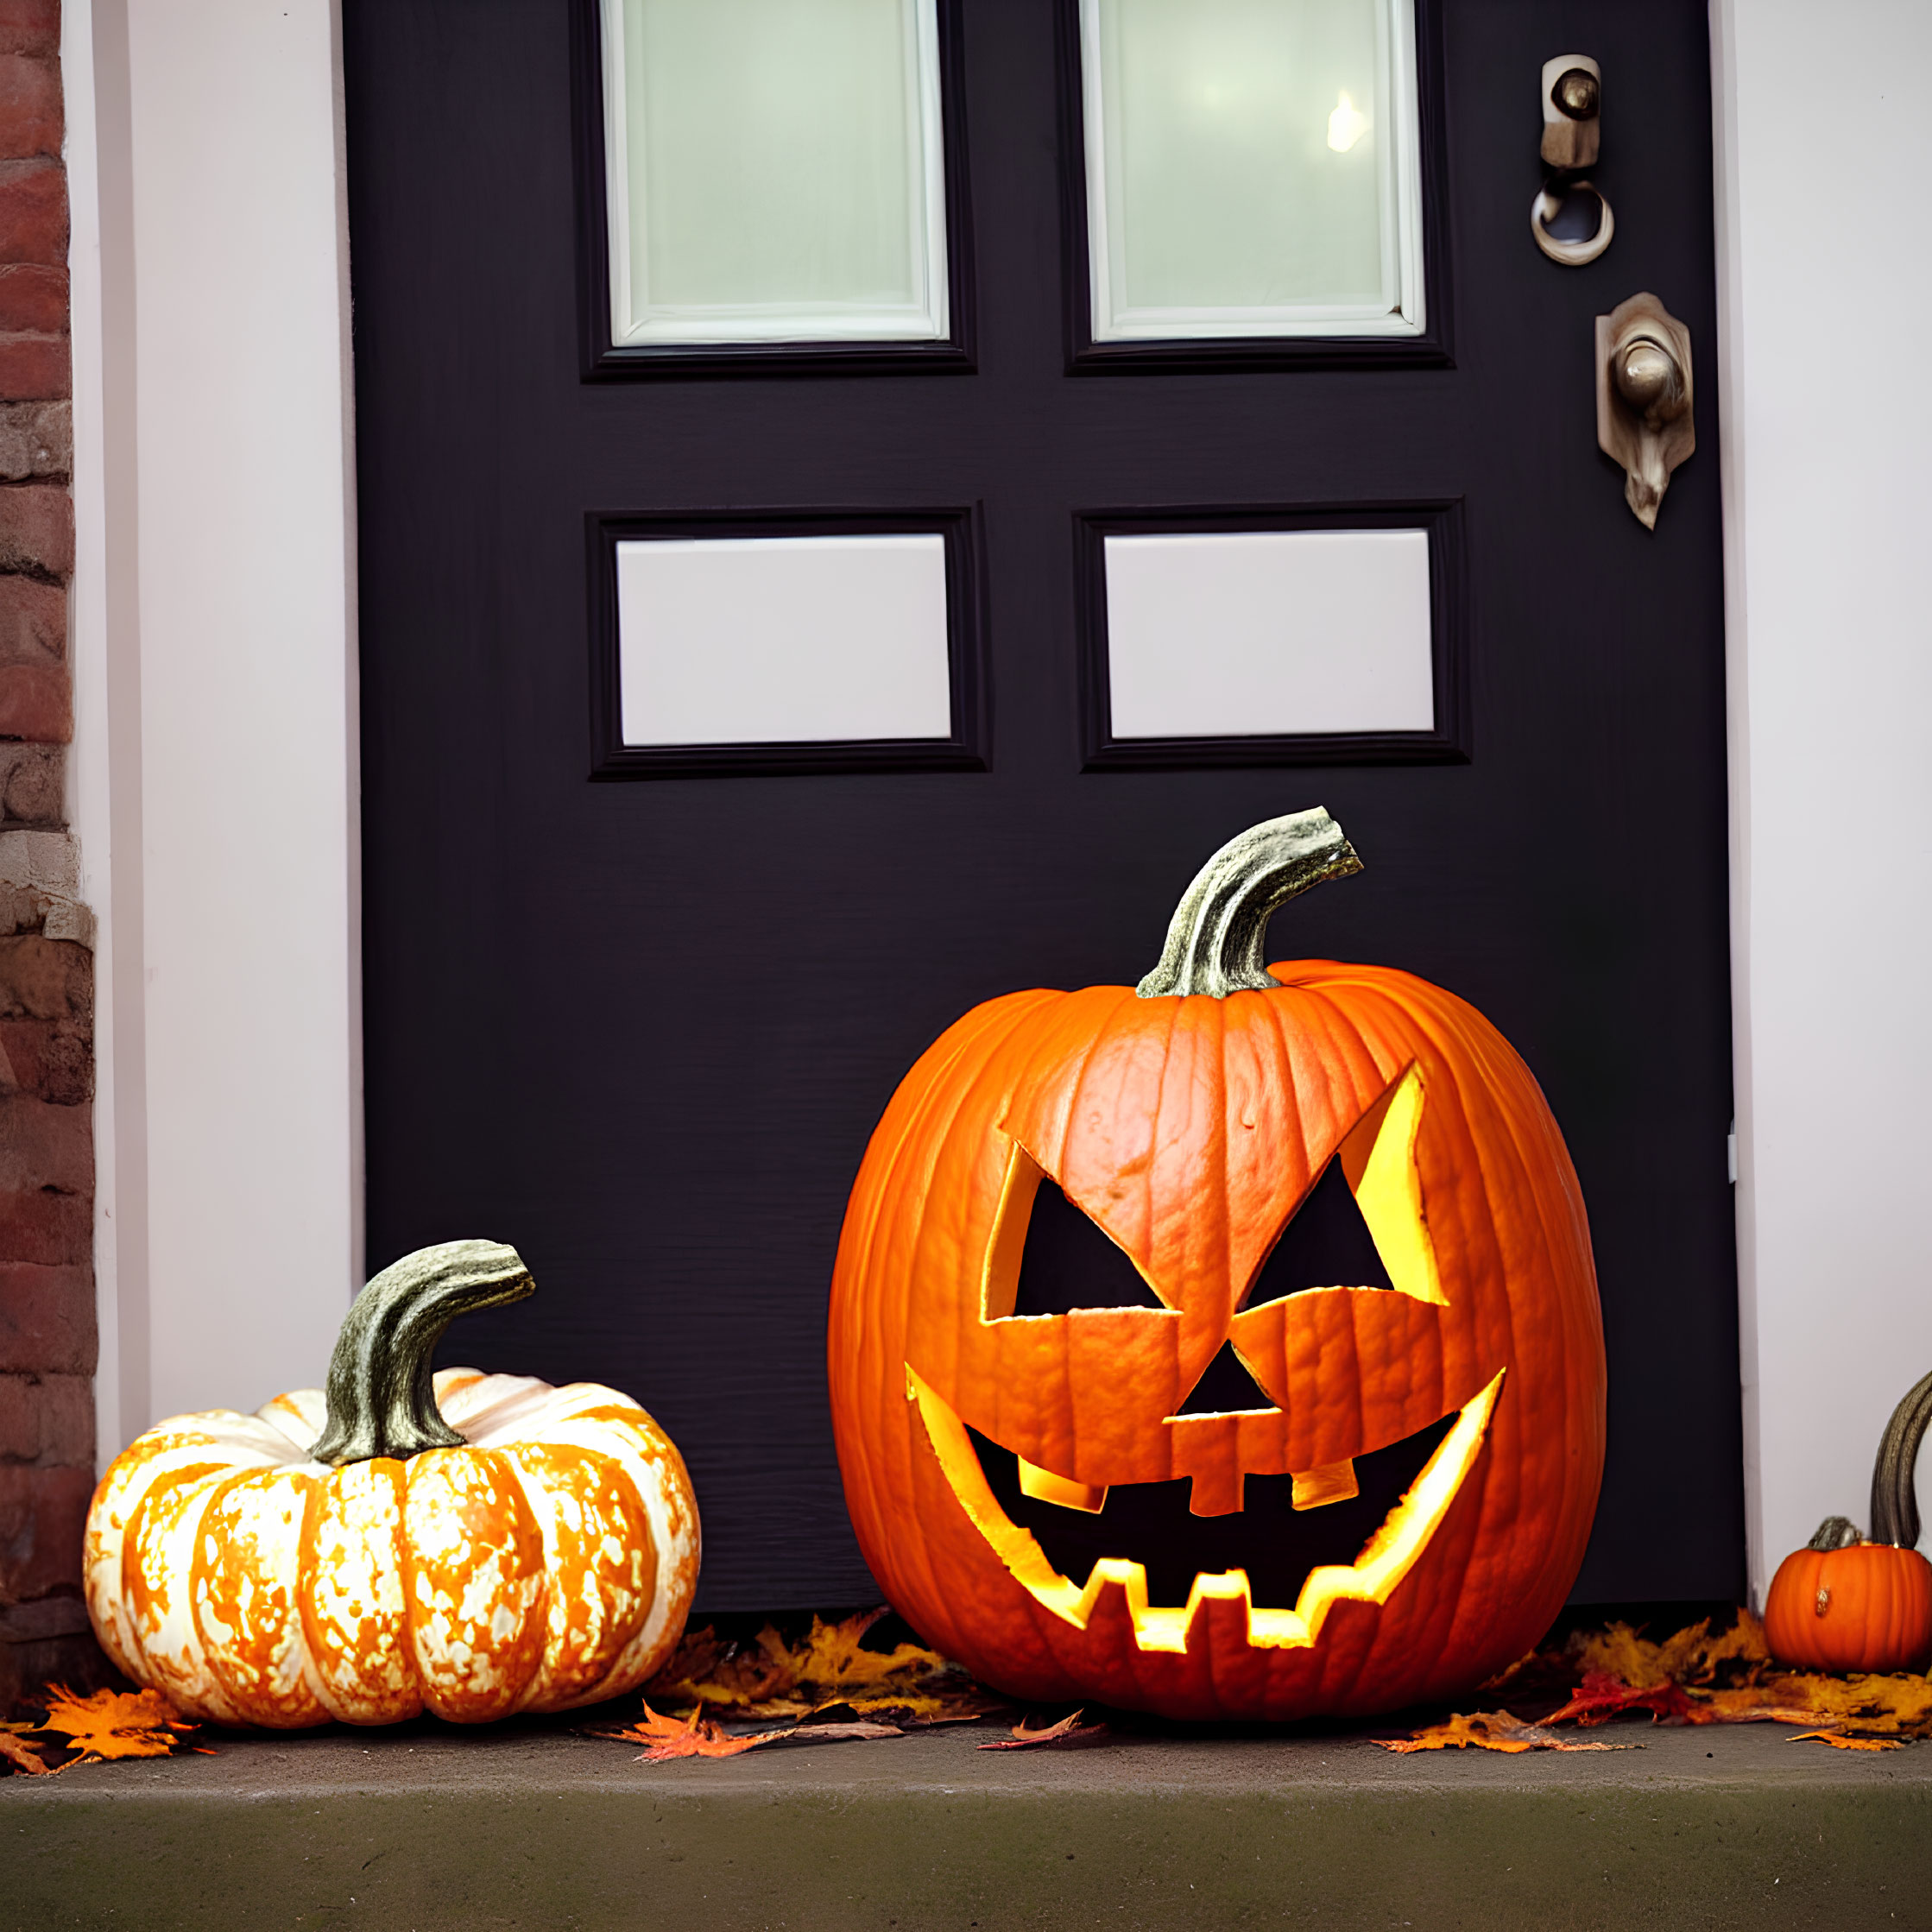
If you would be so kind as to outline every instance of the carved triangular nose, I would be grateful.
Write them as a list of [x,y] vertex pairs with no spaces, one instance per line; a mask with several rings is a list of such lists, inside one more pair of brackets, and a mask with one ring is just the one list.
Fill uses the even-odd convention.
[[1272,1409],[1275,1405],[1238,1358],[1230,1342],[1223,1344],[1178,1411],[1184,1416]]

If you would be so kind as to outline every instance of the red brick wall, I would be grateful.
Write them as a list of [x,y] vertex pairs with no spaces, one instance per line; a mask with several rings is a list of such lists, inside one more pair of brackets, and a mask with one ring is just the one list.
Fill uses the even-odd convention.
[[80,1531],[92,1482],[95,1328],[92,1259],[93,968],[89,921],[78,902],[76,855],[66,826],[66,755],[73,725],[66,586],[73,567],[66,198],[58,0],[0,0],[0,1708],[44,1677],[95,1674],[78,1597]]

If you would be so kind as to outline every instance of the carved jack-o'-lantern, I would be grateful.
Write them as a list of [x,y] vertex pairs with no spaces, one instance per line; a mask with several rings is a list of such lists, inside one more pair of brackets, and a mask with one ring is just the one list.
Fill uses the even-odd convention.
[[[1361,869],[1340,829],[1319,809],[1258,825],[1211,858],[1176,912],[1161,963],[1139,986],[1018,993],[982,1005],[950,1028],[907,1075],[874,1135],[849,1202],[833,1285],[828,1355],[847,1501],[866,1557],[893,1603],[923,1634],[991,1683],[1022,1696],[1092,1698],[1187,1718],[1366,1713],[1462,1690],[1529,1649],[1559,1609],[1582,1563],[1604,1460],[1605,1354],[1584,1206],[1562,1138],[1531,1076],[1504,1039],[1467,1003],[1402,971],[1317,961],[1262,967],[1268,915],[1307,886]],[[1070,1291],[1055,1276],[1070,1227],[1108,1252],[1120,1284]],[[1304,1225],[1338,1209],[1360,1234],[1359,1264],[1303,1241]]]

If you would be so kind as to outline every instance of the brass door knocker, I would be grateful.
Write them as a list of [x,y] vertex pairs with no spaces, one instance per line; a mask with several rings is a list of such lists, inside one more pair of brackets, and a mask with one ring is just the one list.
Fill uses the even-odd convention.
[[[1586,174],[1599,157],[1601,141],[1601,70],[1594,58],[1582,54],[1563,54],[1546,61],[1542,71],[1544,128],[1540,152],[1546,171],[1545,181],[1531,205],[1531,222],[1537,244],[1547,256],[1564,266],[1578,267],[1594,261],[1606,251],[1614,234],[1614,217],[1609,204]],[[1587,192],[1597,200],[1600,212],[1596,230],[1585,239],[1568,240],[1551,234],[1547,224],[1559,214],[1570,193]]]

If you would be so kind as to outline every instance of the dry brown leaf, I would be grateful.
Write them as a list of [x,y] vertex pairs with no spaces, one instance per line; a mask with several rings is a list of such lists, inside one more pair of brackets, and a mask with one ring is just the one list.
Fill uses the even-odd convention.
[[30,1775],[50,1775],[55,1771],[12,1733],[15,1730],[31,1727],[25,1726],[0,1727],[0,1759],[19,1771]]
[[1476,1688],[1484,1692],[1500,1690],[1533,1669],[1541,1660],[1542,1653],[1533,1650],[1527,1652],[1501,1670],[1482,1683]]
[[[1768,1695],[1762,1689],[1755,1688],[1715,1695],[1695,1701],[1692,1715],[1687,1721],[1697,1724],[1738,1724],[1760,1722],[1827,1725],[1834,1730],[1842,1728],[1842,1720],[1802,1702],[1780,1702]],[[1896,1728],[1892,1720],[1877,1720],[1879,1728]]]
[[[51,1700],[45,1720],[34,1729],[64,1734],[85,1760],[110,1760],[168,1756],[181,1746],[181,1735],[198,1727],[181,1718],[161,1694],[150,1689],[128,1694],[104,1689],[80,1699],[61,1686],[50,1686]],[[215,1754],[206,1747],[187,1746],[204,1754]]]
[[1903,1748],[1904,1740],[1895,1739],[1864,1738],[1823,1731],[1813,1731],[1798,1733],[1785,1741],[1819,1741],[1840,1749],[1864,1751],[1884,1751]]
[[1008,1739],[986,1741],[976,1746],[982,1750],[1009,1750],[1077,1747],[1100,1741],[1110,1736],[1107,1725],[1099,1722],[1083,1726],[1079,1722],[1083,1712],[1077,1709],[1050,1726],[1033,1729],[1023,1720],[1013,1727]]
[[755,1741],[761,1744],[784,1739],[810,1742],[849,1739],[880,1739],[906,1736],[904,1729],[890,1723],[858,1720],[785,1727],[759,1734]]
[[889,1652],[864,1649],[862,1640],[887,1612],[883,1607],[831,1623],[814,1616],[810,1634],[791,1647],[769,1624],[749,1645],[725,1642],[708,1627],[687,1632],[669,1662],[644,1691],[659,1708],[699,1706],[746,1719],[809,1719],[825,1710],[850,1704],[858,1717],[875,1716],[918,1724],[962,1721],[1002,1707],[1001,1703],[938,1653],[913,1644],[901,1644]]
[[798,1681],[827,1689],[855,1689],[880,1685],[897,1677],[929,1676],[949,1669],[948,1661],[936,1652],[912,1644],[900,1644],[889,1653],[862,1649],[861,1639],[888,1611],[884,1606],[828,1626],[814,1615],[811,1633],[795,1658]]
[[1753,1673],[1770,1664],[1771,1659],[1760,1619],[1747,1609],[1740,1610],[1731,1630],[1718,1638],[1706,1639],[1689,1659],[1694,1670],[1689,1682],[1701,1684],[1712,1681],[1724,1665],[1735,1664]]
[[[792,1661],[776,1632],[767,1625],[754,1645],[743,1646],[722,1642],[708,1626],[685,1635],[672,1658],[646,1689],[662,1702],[698,1702],[729,1706],[745,1706],[784,1698],[798,1682]],[[792,1709],[810,1708],[804,1701],[792,1701]]]
[[1407,1739],[1374,1739],[1383,1749],[1399,1753],[1470,1747],[1514,1754],[1537,1750],[1575,1752],[1643,1748],[1640,1745],[1612,1744],[1600,1741],[1577,1742],[1563,1739],[1543,1727],[1525,1722],[1506,1711],[1452,1715],[1445,1723],[1417,1729]]
[[1727,1665],[1739,1665],[1750,1674],[1771,1662],[1758,1619],[1744,1610],[1727,1631],[1713,1637],[1708,1619],[1680,1631],[1660,1643],[1650,1642],[1629,1624],[1617,1622],[1601,1632],[1574,1633],[1566,1654],[1588,1674],[1607,1674],[1638,1690],[1670,1684],[1700,1685],[1710,1683]]
[[1923,1675],[1904,1674],[1834,1676],[1819,1674],[1780,1674],[1766,1679],[1765,1688],[1782,1702],[1798,1705],[1811,1712],[1843,1716],[1868,1728],[1883,1718],[1892,1727],[1922,1735],[1932,1730],[1932,1680]]

